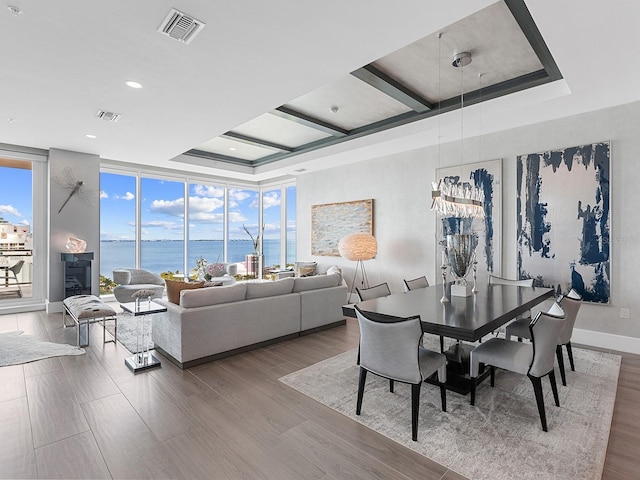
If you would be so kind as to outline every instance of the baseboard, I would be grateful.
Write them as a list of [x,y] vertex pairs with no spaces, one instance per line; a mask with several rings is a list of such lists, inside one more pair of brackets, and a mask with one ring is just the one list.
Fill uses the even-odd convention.
[[61,313],[63,310],[63,302],[61,301],[51,302],[47,300],[46,303],[45,310],[46,308],[46,313]]
[[640,338],[630,337],[606,333],[594,331],[578,329],[574,328],[571,340],[572,344],[579,345],[577,344],[605,349],[636,354],[640,354]]
[[345,325],[346,323],[346,319],[342,319],[332,323],[319,326],[304,330],[300,332],[300,336],[302,336],[314,333],[338,326]]

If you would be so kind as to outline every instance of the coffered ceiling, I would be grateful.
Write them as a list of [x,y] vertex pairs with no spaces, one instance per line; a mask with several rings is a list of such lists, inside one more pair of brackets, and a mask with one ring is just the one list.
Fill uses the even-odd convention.
[[[532,1],[522,0],[455,2],[444,0],[369,0],[305,2],[291,0],[257,1],[137,0],[32,2],[13,0],[0,11],[0,86],[4,95],[0,107],[0,149],[16,145],[42,149],[54,148],[96,154],[112,165],[131,164],[260,182],[398,152],[576,114],[640,100],[640,67],[630,54],[640,38],[636,25],[640,6],[632,0],[621,0],[605,5],[599,0]],[[187,45],[158,32],[158,28],[173,8],[205,24]],[[454,53],[471,52],[472,63],[460,70],[450,66]],[[140,90],[124,85],[130,79],[143,84]],[[460,114],[461,91],[464,95],[464,122]]]

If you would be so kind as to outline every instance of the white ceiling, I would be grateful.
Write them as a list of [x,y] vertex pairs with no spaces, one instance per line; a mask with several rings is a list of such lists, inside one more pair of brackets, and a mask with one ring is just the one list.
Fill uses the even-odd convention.
[[[23,13],[15,17],[5,6],[0,11],[0,143],[92,153],[106,159],[262,182],[293,173],[302,167],[308,171],[437,143],[434,117],[258,167],[235,166],[196,159],[191,163],[177,163],[172,159],[282,105],[326,85],[344,79],[345,75],[494,3],[489,0],[454,2],[443,0],[406,0],[402,2],[371,0],[304,2],[293,0],[255,1],[139,0],[30,2],[26,0],[9,0],[5,5],[16,5]],[[640,67],[633,53],[639,43],[640,4],[635,0],[618,0],[604,4],[601,0],[527,0],[529,11],[565,79],[486,102],[482,106],[482,133],[487,133],[640,100]],[[190,45],[181,44],[155,31],[171,8],[177,8],[207,24]],[[441,122],[444,138],[459,138],[459,115],[443,114]],[[95,118],[98,108],[118,113],[123,116],[115,125]],[[145,86],[139,91],[123,85],[126,80],[137,80]],[[465,116],[473,125],[474,105]],[[478,129],[468,128],[464,135],[477,135]],[[96,139],[85,138],[86,133],[97,135]]]

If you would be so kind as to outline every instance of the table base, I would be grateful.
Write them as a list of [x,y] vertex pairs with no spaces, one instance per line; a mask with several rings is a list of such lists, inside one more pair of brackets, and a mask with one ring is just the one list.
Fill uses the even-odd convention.
[[139,353],[125,359],[125,363],[130,370],[135,373],[157,367],[161,367],[161,361],[151,352],[142,352],[144,353]]
[[[469,355],[474,346],[469,344],[461,343],[457,343],[444,352],[447,359],[447,380],[445,384],[446,389],[462,395],[468,395],[471,391],[471,387],[472,383],[469,375],[470,367],[470,359]],[[481,383],[490,374],[490,370],[486,369],[480,373],[477,379],[477,384]],[[425,380],[426,383],[439,385],[436,375]]]

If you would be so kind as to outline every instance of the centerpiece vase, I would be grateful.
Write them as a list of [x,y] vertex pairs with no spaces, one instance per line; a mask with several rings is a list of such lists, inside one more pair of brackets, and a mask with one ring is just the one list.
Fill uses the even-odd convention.
[[475,252],[478,242],[478,238],[476,234],[455,234],[446,236],[447,252],[447,256],[452,274],[455,280],[451,287],[451,296],[460,296],[465,297],[469,296],[473,293],[472,286],[468,284],[466,277],[473,267],[475,260]]
[[262,263],[263,255],[253,252],[255,253],[245,255],[245,265],[246,273],[247,277],[260,278],[261,276]]

